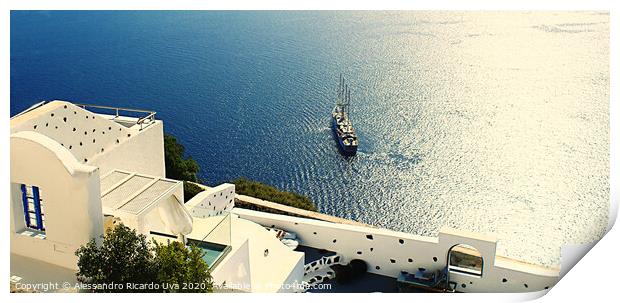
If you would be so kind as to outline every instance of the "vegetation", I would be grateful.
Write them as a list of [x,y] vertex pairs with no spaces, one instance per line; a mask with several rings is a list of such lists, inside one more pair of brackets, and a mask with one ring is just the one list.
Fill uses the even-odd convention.
[[203,190],[202,188],[189,182],[203,183],[197,176],[197,174],[200,168],[196,161],[190,157],[185,158],[185,149],[181,144],[177,142],[176,138],[168,134],[164,134],[164,151],[165,159],[166,177],[173,179],[184,181],[184,200],[187,201]]
[[[77,277],[78,281],[92,286],[91,290],[95,292],[211,292],[213,286],[208,266],[202,258],[203,253],[200,249],[193,247],[189,249],[179,242],[174,242],[164,245],[157,243],[149,243],[144,235],[138,234],[133,230],[121,223],[106,233],[102,244],[98,245],[94,239],[79,248],[76,252],[78,259],[78,268]],[[185,288],[183,283],[189,283],[198,287]]]
[[[160,283],[165,283],[169,285],[197,285],[197,287],[183,289],[179,289],[179,292],[212,292],[212,280],[208,270],[208,264],[202,259],[204,252],[191,243],[190,249],[180,242],[172,242],[165,245],[155,242],[155,256],[154,265],[158,268],[157,279]],[[204,287],[199,286],[204,284]]]
[[313,202],[307,197],[291,192],[281,191],[274,187],[255,181],[250,180],[244,177],[242,177],[232,181],[235,185],[235,190],[237,194],[246,195],[273,202],[297,208],[313,211],[317,211],[317,209]]
[[[173,179],[184,181],[184,200],[188,201],[197,194],[205,189],[193,183],[203,183],[197,176],[197,174],[200,168],[196,161],[190,157],[185,158],[185,148],[178,142],[176,138],[168,134],[164,134],[164,139],[165,161],[166,167],[166,177]],[[232,181],[236,187],[236,193],[250,196],[293,207],[313,211],[318,211],[313,202],[307,197],[295,193],[278,190],[274,187],[242,177]],[[237,206],[254,209],[258,206],[246,205],[240,202]],[[274,210],[268,209],[256,209],[262,211],[274,212]]]
[[184,181],[184,198],[185,202],[189,201],[190,199],[199,193],[205,190],[201,187],[192,182]]

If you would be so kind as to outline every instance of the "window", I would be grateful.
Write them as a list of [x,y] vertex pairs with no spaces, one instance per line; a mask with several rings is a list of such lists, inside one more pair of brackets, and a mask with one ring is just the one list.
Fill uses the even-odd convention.
[[454,246],[449,250],[448,257],[448,268],[450,272],[456,272],[473,276],[482,277],[483,263],[483,259],[481,253],[475,248],[469,245],[463,244],[459,244]]
[[37,186],[32,186],[21,184],[22,200],[26,226],[28,228],[40,231],[45,231],[43,204],[42,202],[40,190]]

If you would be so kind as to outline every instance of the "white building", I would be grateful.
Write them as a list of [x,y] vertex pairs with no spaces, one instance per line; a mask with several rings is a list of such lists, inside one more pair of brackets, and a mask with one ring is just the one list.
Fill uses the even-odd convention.
[[[559,270],[524,263],[494,255],[497,239],[448,229],[442,230],[438,238],[423,237],[386,230],[259,212],[234,207],[235,193],[234,185],[226,184],[207,189],[188,201],[184,201],[182,182],[165,178],[163,138],[163,122],[155,119],[155,112],[80,105],[58,100],[36,106],[11,118],[11,272],[13,281],[45,282],[50,281],[74,281],[77,268],[76,250],[93,238],[100,240],[106,227],[119,221],[152,239],[192,242],[204,250],[215,283],[233,291],[258,292],[302,292],[301,285],[314,285],[334,276],[328,265],[335,263],[345,264],[356,258],[368,263],[368,273],[395,278],[402,272],[412,273],[421,268],[431,271],[441,269],[450,264],[450,279],[457,291],[521,292],[542,290],[554,285],[558,280]],[[336,255],[310,262],[302,252],[290,249],[264,227],[280,228],[296,234],[298,243],[306,247],[333,251]],[[480,257],[479,268],[456,266],[451,260],[453,248],[463,243]]]

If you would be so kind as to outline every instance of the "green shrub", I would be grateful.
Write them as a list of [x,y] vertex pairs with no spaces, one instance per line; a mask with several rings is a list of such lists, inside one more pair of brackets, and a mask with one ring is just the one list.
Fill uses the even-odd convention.
[[[164,134],[164,151],[165,159],[166,177],[177,180],[194,182],[199,183],[203,182],[196,176],[200,168],[196,161],[190,157],[184,158],[185,148],[179,143],[178,143],[176,138],[168,134]],[[185,202],[189,201],[190,199],[203,190],[202,188],[193,184],[184,181],[184,198]]]
[[280,204],[311,211],[317,211],[317,209],[313,202],[307,197],[291,192],[281,191],[274,187],[255,181],[250,180],[244,177],[242,177],[232,181],[235,185],[235,190],[237,194],[240,194],[254,197]]
[[184,199],[186,203],[188,201],[196,195],[204,190],[203,188],[195,184],[185,181],[183,182],[184,188]]
[[[97,245],[94,238],[85,245],[80,247],[76,252],[78,259],[78,264],[77,281],[84,283],[88,283],[94,285],[101,285],[111,283],[124,286],[127,283],[149,283],[153,281],[155,274],[155,269],[153,266],[153,256],[150,251],[146,236],[137,233],[130,228],[120,224],[113,229],[106,233],[101,246]],[[100,289],[95,292],[111,292],[116,291],[113,289]],[[116,290],[124,293],[124,291],[133,292],[126,289]]]
[[175,137],[165,134],[164,137],[164,151],[165,159],[166,177],[178,180],[197,182],[199,182],[197,175],[200,168],[196,161],[191,158],[184,159],[184,147],[178,143]]
[[[164,246],[156,241],[154,249],[155,253],[154,264],[158,270],[157,274],[157,278],[160,283],[165,283],[168,285],[179,285],[180,289],[172,289],[171,292],[212,292],[212,279],[209,273],[207,263],[202,259],[204,252],[196,246],[192,244],[189,249],[183,244],[179,242],[171,242]],[[184,285],[192,285],[191,288],[183,288]]]
[[[79,282],[88,283],[93,292],[212,292],[212,279],[206,262],[202,259],[204,252],[194,247],[188,248],[180,242],[171,242],[166,245],[148,242],[145,235],[139,234],[134,230],[120,223],[106,233],[101,245],[97,245],[95,239],[80,247],[75,253],[78,258],[78,271],[76,275]],[[160,287],[141,289],[140,285],[148,285],[152,283]],[[184,283],[198,286],[190,289],[183,289]],[[133,284],[134,288],[128,288],[128,284]],[[109,287],[113,285],[122,287]]]

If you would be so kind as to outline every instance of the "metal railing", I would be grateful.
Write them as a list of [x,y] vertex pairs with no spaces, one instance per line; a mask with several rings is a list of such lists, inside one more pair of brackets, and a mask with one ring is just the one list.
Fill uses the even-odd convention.
[[107,106],[88,104],[73,104],[86,110],[93,109],[102,109],[109,110],[113,111],[114,115],[114,119],[120,117],[121,112],[125,112],[145,114],[142,116],[132,118],[137,118],[136,124],[140,125],[140,130],[142,130],[145,123],[150,123],[154,121],[156,113],[155,111],[142,110],[138,109],[118,107]]

